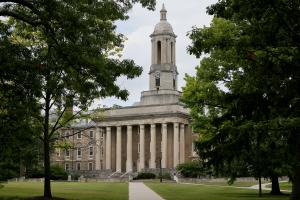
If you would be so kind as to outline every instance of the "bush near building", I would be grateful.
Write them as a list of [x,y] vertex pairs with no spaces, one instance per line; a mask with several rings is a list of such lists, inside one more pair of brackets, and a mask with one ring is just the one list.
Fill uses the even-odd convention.
[[180,164],[176,167],[177,171],[179,171],[181,175],[187,178],[197,178],[201,176],[206,176],[210,174],[210,173],[203,165],[200,161],[190,161],[192,162],[188,162]]

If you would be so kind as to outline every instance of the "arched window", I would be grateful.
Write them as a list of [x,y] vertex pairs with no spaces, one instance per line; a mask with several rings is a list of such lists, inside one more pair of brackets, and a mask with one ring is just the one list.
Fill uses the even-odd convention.
[[157,64],[161,64],[161,41],[158,41],[157,44]]
[[173,42],[171,42],[171,63],[174,64],[173,56],[174,52],[172,51],[174,51]]

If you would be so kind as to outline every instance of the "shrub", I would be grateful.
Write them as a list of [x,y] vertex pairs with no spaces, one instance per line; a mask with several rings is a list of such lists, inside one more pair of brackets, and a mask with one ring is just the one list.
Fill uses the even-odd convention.
[[[63,168],[58,165],[52,165],[50,171],[50,179],[53,180],[67,180],[68,176],[68,175]],[[31,178],[44,178],[44,169],[40,167],[41,168],[35,168],[28,170],[27,169],[26,177]]]
[[206,169],[200,161],[190,161],[192,162],[188,162],[181,164],[180,164],[176,167],[177,171],[179,171],[182,176],[189,178],[196,178],[202,176],[208,175],[210,173],[209,170]]
[[155,179],[156,175],[152,173],[142,172],[140,173],[138,173],[137,177],[133,178],[136,180],[141,179]]
[[[171,173],[163,173],[162,175],[162,179],[169,180],[173,179],[172,178],[170,174]],[[161,176],[157,177],[160,178],[160,177]]]
[[51,168],[51,172],[50,179],[53,180],[67,180],[68,176],[68,175],[62,167],[58,165],[52,165]]

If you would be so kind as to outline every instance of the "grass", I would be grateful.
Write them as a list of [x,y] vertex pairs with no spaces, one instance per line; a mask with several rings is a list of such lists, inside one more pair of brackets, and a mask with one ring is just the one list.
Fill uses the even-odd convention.
[[[290,182],[281,182],[280,185],[280,189],[283,190],[287,190],[291,191],[292,189],[292,183]],[[271,188],[272,185],[267,185],[268,188]]]
[[269,192],[264,193],[262,197],[258,197],[258,191],[254,190],[246,189],[240,189],[232,187],[224,187],[204,185],[177,184],[167,183],[162,184],[156,183],[147,183],[145,184],[160,195],[167,200],[289,200],[289,195],[283,196],[270,196]]
[[[52,188],[52,196],[56,197],[68,199],[87,200],[128,200],[128,183],[95,183],[57,182],[52,182],[51,186]],[[43,196],[43,183],[29,182],[24,183],[13,183],[3,184],[5,187],[0,189],[0,200],[14,200],[26,198],[36,196]]]
[[[231,185],[230,185],[226,182],[213,182],[207,181],[205,182],[200,182],[199,184],[209,185],[222,186],[227,186],[242,187],[249,187],[255,185],[259,184],[258,183],[258,180],[257,182],[249,181],[244,181],[242,182],[236,181]],[[263,183],[265,183],[264,181]]]

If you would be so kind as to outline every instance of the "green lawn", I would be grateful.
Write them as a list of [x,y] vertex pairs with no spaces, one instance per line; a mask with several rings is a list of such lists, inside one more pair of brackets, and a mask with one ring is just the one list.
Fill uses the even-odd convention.
[[[68,199],[93,200],[128,200],[128,183],[80,183],[70,182],[72,183],[66,182],[54,182],[51,184],[52,188],[52,196],[59,197]],[[26,197],[38,196],[42,196],[43,192],[43,183],[26,182],[28,183],[12,183],[4,184],[3,183],[4,187],[0,189],[0,200],[14,200]]]
[[216,186],[200,185],[180,184],[164,183],[166,184],[152,183],[147,183],[145,184],[160,195],[167,200],[272,200],[276,199],[281,200],[288,200],[290,196],[282,196],[278,197],[269,195],[269,191],[264,193],[262,197],[258,197],[258,191],[254,190],[243,189],[239,189],[232,187],[224,187]]
[[[231,185],[230,185],[226,182],[219,182],[205,181],[207,182],[202,182],[198,184],[210,185],[223,186],[227,186],[242,187],[249,187],[255,185],[259,184],[258,183],[258,180],[257,182],[249,181],[244,181],[242,182],[236,181]],[[265,183],[269,183],[267,182],[262,182]]]
[[[281,182],[280,185],[280,189],[283,190],[287,190],[291,191],[292,189],[292,183],[288,182]],[[271,185],[267,185],[267,187],[271,188]]]

